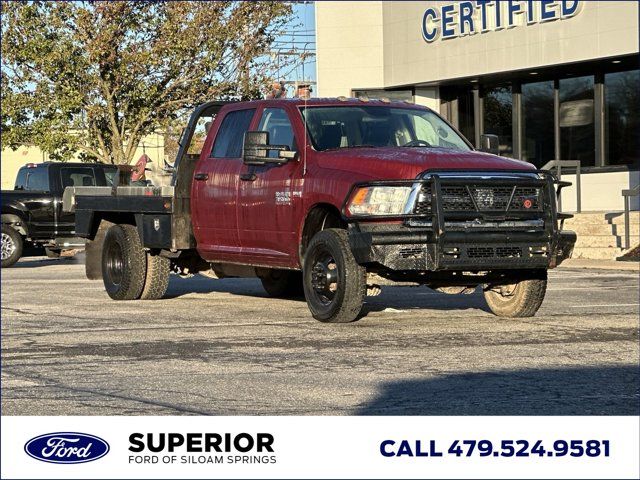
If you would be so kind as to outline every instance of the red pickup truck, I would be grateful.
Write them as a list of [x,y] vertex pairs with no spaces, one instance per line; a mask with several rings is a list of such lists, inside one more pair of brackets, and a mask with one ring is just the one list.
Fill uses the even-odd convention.
[[[568,215],[556,212],[557,193],[567,184],[525,162],[478,151],[444,119],[430,109],[399,101],[340,99],[270,100],[231,103],[211,102],[196,108],[181,139],[171,187],[134,187],[128,186],[72,188],[65,192],[65,208],[76,212],[76,232],[87,239],[86,273],[90,279],[102,278],[109,296],[117,300],[152,299],[164,296],[171,271],[185,275],[200,272],[215,278],[258,276],[270,296],[295,296],[303,293],[313,317],[324,322],[351,322],[359,317],[366,294],[379,290],[372,283],[373,274],[395,281],[415,282],[450,293],[459,293],[482,286],[489,308],[499,316],[533,316],[543,302],[548,270],[570,256],[577,236],[561,228]],[[484,136],[488,151],[494,148],[497,138]]]

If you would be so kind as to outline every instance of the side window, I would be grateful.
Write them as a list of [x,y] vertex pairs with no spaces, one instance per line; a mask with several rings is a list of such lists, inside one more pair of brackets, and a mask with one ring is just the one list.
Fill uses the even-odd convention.
[[49,185],[48,169],[40,167],[41,168],[36,168],[28,169],[27,174],[27,182],[26,189],[33,191],[43,191],[48,192],[50,188]]
[[[263,111],[258,128],[259,131],[267,131],[269,134],[269,143],[272,145],[287,145],[292,150],[294,150],[294,136],[291,124],[287,114],[282,108],[268,108]],[[269,151],[269,157],[273,158],[277,158],[279,152],[275,151]]]
[[27,177],[27,171],[26,167],[22,167],[18,172],[14,189],[17,190],[22,190],[26,189]]
[[63,167],[60,172],[61,178],[62,188],[71,187],[96,186],[96,182],[93,169],[86,167]]
[[118,172],[117,168],[105,168],[104,171],[105,181],[105,185],[108,186],[113,186],[114,182],[114,181],[117,177]]
[[225,116],[219,129],[216,136],[212,151],[212,157],[219,158],[238,158],[242,156],[243,141],[244,135],[248,130],[256,109],[241,110],[230,112]]

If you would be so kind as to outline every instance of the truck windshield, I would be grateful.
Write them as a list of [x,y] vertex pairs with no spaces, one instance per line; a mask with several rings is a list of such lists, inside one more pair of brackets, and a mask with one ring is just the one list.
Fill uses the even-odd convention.
[[428,110],[374,106],[337,106],[333,107],[307,107],[302,109],[302,114],[306,121],[309,135],[314,148],[319,151],[343,148],[366,147],[425,147],[453,149],[467,151],[472,150],[461,136],[436,114]]

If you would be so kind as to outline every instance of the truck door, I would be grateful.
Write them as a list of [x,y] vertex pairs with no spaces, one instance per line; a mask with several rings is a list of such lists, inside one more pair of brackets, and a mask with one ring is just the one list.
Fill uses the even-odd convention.
[[244,134],[248,131],[256,109],[237,109],[226,112],[220,121],[217,117],[213,127],[218,130],[212,132],[215,138],[210,153],[202,152],[194,173],[192,191],[192,220],[198,251],[203,258],[212,261],[236,260],[240,253],[240,243],[238,234],[237,203],[239,176],[243,164],[242,153]]
[[55,229],[55,206],[53,194],[54,184],[50,184],[49,169],[47,165],[42,165],[33,167],[27,167],[26,181],[23,189],[34,195],[24,197],[23,202],[29,212],[30,218],[29,233],[32,238],[49,238],[53,237]]
[[[241,168],[238,205],[239,231],[242,254],[246,257],[245,261],[253,263],[258,256],[261,263],[272,266],[287,267],[296,267],[298,263],[296,230],[298,225],[296,220],[301,214],[301,182],[302,165],[296,158],[283,165],[269,164],[263,166],[247,165],[243,164]],[[273,145],[287,145],[292,150],[297,150],[296,141],[290,118],[286,110],[282,108],[263,108],[257,130],[269,132],[269,143]],[[270,151],[269,156],[278,156],[278,151]]]

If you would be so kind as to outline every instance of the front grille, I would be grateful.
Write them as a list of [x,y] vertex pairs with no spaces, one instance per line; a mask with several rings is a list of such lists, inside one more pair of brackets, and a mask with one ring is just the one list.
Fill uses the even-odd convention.
[[422,256],[424,249],[421,247],[408,247],[406,248],[402,248],[399,252],[400,257],[405,258],[416,258]]
[[467,256],[470,258],[487,258],[494,257],[494,248],[490,247],[469,247],[467,250]]
[[473,195],[479,210],[484,211],[503,211],[507,209],[513,191],[513,187],[469,187]]
[[[441,185],[441,201],[443,213],[460,212],[503,212],[514,211],[521,212],[542,210],[541,188],[517,186],[473,186]],[[414,210],[414,214],[427,216],[432,214],[431,203],[431,190],[429,185],[425,184],[422,188]]]
[[464,186],[441,186],[442,196],[442,205],[444,211],[475,211],[476,209],[472,199]]
[[540,211],[542,206],[540,200],[540,195],[541,193],[539,188],[531,187],[517,187],[514,193],[513,199],[509,209],[516,211]]
[[522,251],[520,247],[497,247],[495,251],[495,256],[502,258],[518,258],[522,256]]
[[414,213],[420,215],[431,215],[431,187],[427,184],[423,184],[419,195],[417,201]]

